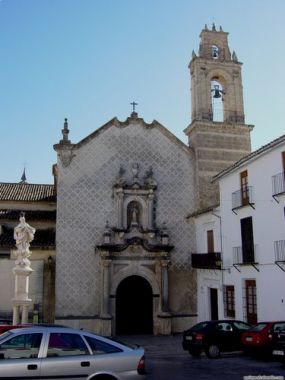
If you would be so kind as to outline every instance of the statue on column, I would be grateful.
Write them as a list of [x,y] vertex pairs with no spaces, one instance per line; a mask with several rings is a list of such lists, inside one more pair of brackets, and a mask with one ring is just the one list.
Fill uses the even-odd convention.
[[20,322],[20,313],[21,315],[21,324],[28,323],[29,314],[28,316],[30,306],[32,303],[32,299],[29,298],[29,277],[33,271],[30,265],[30,260],[28,259],[31,254],[29,249],[30,245],[30,242],[34,239],[35,229],[26,223],[24,213],[20,213],[20,222],[14,229],[14,238],[16,241],[16,245],[17,249],[15,253],[17,258],[15,262],[16,266],[12,269],[15,276],[15,295],[12,300],[13,308],[13,324],[16,325]]
[[17,249],[16,254],[17,256],[16,265],[25,266],[29,266],[30,262],[28,258],[31,254],[30,249],[29,251],[30,243],[34,238],[35,230],[35,228],[31,227],[27,222],[26,224],[24,213],[21,213],[20,218],[20,222],[14,229],[14,238],[16,241],[16,245]]

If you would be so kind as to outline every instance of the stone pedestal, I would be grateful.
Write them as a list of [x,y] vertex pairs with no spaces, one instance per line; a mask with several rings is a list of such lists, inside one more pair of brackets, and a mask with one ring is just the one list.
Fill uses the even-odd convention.
[[28,298],[29,282],[29,277],[33,270],[28,266],[22,267],[18,265],[12,270],[15,276],[15,295],[12,300],[13,308],[13,324],[15,325],[20,323],[25,324],[23,323],[28,323],[28,312],[29,308],[32,303],[32,299]]

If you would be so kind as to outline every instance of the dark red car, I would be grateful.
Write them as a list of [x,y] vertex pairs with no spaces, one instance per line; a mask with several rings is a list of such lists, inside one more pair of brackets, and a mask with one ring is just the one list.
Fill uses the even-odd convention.
[[257,324],[245,332],[241,336],[241,340],[244,348],[244,352],[252,355],[259,354],[267,354],[271,352],[272,344],[272,333],[284,329],[285,323],[284,321],[276,321],[274,322],[261,322]]
[[17,325],[1,324],[0,325],[0,335],[5,332],[12,329],[23,327],[28,327],[28,325],[20,325],[22,324]]

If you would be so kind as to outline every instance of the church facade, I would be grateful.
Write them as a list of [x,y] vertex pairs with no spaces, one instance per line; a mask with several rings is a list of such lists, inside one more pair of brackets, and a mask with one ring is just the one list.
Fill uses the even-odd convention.
[[[211,183],[212,176],[250,152],[250,132],[252,127],[244,123],[243,101],[240,64],[235,53],[230,54],[226,33],[212,28],[202,30],[199,54],[193,53],[190,64],[192,101],[192,123],[185,131],[189,138],[188,147],[157,121],[148,124],[134,112],[123,122],[115,118],[76,144],[70,143],[67,119],[62,130],[62,140],[54,146],[58,154],[57,173],[57,235],[56,239],[57,259],[56,282],[56,321],[74,326],[88,328],[103,334],[129,334],[142,333],[165,334],[181,331],[196,321],[197,315],[196,271],[191,266],[191,252],[196,252],[195,227],[186,219],[187,213],[209,206],[218,201],[218,188]],[[221,120],[215,121],[213,97],[222,101],[222,113]]]
[[197,269],[191,266],[191,254],[197,252],[195,225],[187,215],[207,209],[219,202],[218,184],[211,182],[212,177],[251,151],[250,132],[253,126],[245,124],[241,70],[241,65],[235,53],[230,52],[227,33],[213,25],[211,31],[205,26],[200,35],[201,40],[198,53],[193,52],[189,66],[191,79],[192,123],[184,130],[189,140],[187,146],[156,120],[147,124],[134,110],[124,122],[114,118],[78,143],[70,142],[68,123],[65,119],[61,140],[54,146],[58,159],[54,167],[56,203],[56,267],[55,290],[55,322],[92,330],[104,335],[137,334],[168,334],[182,331],[197,321]]

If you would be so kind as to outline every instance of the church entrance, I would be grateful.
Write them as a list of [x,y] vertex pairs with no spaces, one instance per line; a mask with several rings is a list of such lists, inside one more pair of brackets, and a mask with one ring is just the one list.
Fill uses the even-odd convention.
[[129,276],[120,283],[117,289],[116,296],[116,335],[122,335],[147,334],[153,334],[153,320],[152,289],[148,281],[141,277],[135,275],[133,276]]

